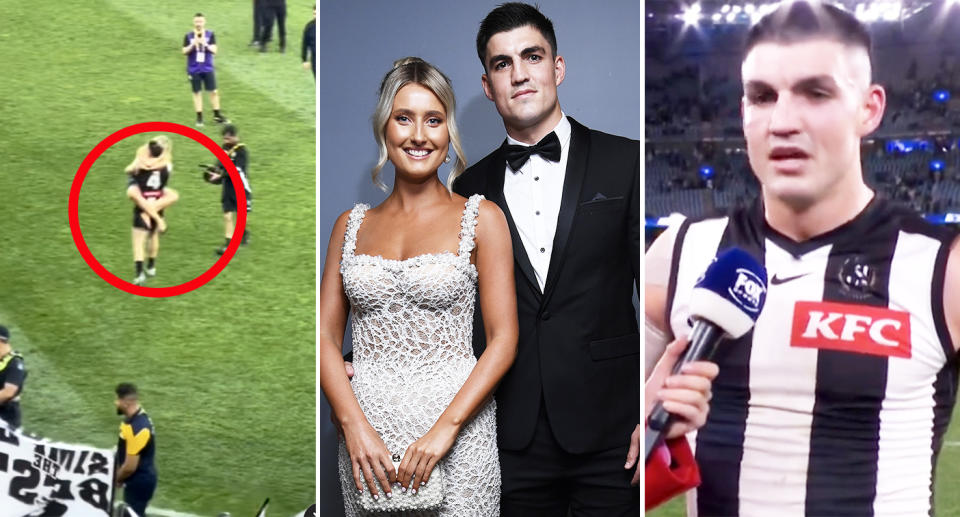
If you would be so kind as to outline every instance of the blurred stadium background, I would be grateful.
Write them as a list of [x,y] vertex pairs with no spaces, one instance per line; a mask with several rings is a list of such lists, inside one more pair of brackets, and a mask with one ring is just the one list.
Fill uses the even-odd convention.
[[[706,0],[686,6],[673,1],[646,1],[646,208],[648,219],[679,212],[694,217],[724,212],[741,200],[754,196],[758,188],[748,165],[739,112],[742,90],[739,77],[742,41],[749,23],[774,4]],[[960,222],[960,130],[960,48],[955,37],[960,26],[960,7],[956,1],[845,1],[840,3],[869,23],[874,40],[874,79],[887,89],[888,105],[883,124],[861,147],[867,182],[884,195],[908,204],[938,221]]]
[[[141,401],[156,425],[159,486],[147,515],[253,515],[269,495],[269,515],[289,516],[301,511],[315,501],[315,83],[309,70],[302,70],[299,53],[302,29],[312,15],[313,0],[288,1],[288,52],[260,54],[248,45],[252,36],[252,3],[230,0],[142,2],[99,0],[30,3],[0,0],[0,64],[0,323],[11,327],[13,347],[24,354],[29,371],[22,402],[25,430],[60,441],[114,448],[119,421],[113,406],[115,384],[132,381],[141,389]],[[144,299],[118,291],[97,277],[77,254],[67,223],[67,197],[76,168],[95,144],[114,131],[133,123],[162,120],[192,126],[194,119],[181,44],[196,11],[202,11],[218,39],[217,76],[226,115],[235,122],[251,154],[251,178],[257,202],[249,221],[253,239],[217,278],[195,292],[169,299]],[[157,285],[168,285],[192,278],[211,265],[223,237],[218,188],[202,183],[196,163],[213,161],[213,156],[185,138],[175,137],[174,172],[170,185],[180,191],[181,201],[169,211],[170,232],[162,239]],[[130,213],[122,170],[147,134],[120,142],[91,170],[81,195],[80,221],[89,245],[105,265],[124,279],[131,280]],[[205,97],[207,126],[201,130],[219,143],[220,135]]]
[[[719,214],[756,196],[759,188],[748,165],[740,116],[742,42],[751,23],[774,8],[775,3],[722,0],[701,0],[695,3],[669,0],[645,1],[645,106],[647,246],[663,229],[671,213],[694,217]],[[866,181],[880,194],[904,203],[937,223],[954,224],[960,222],[960,48],[956,35],[960,32],[960,2],[953,0],[930,1],[844,0],[837,2],[869,25],[874,45],[874,80],[887,88],[888,104],[882,126],[861,145]],[[960,434],[954,424],[949,433],[937,467],[936,514],[943,516],[960,515],[960,494],[948,485],[960,471]],[[647,515],[662,517],[685,516],[683,497]]]

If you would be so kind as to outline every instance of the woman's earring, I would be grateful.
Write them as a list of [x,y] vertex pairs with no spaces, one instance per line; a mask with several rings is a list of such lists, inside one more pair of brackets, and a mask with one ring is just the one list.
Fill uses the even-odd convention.
[[450,157],[451,156],[447,155],[444,160],[444,163],[449,163],[450,161]]

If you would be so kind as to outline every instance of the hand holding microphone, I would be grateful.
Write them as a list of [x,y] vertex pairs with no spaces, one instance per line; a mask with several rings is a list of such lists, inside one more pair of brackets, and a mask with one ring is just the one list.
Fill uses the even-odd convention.
[[[651,410],[660,400],[664,409],[676,417],[665,436],[666,439],[675,438],[703,426],[707,418],[712,381],[717,375],[719,370],[716,364],[708,361],[698,361],[689,363],[682,366],[679,374],[670,375],[687,346],[688,342],[686,338],[681,338],[669,344],[645,383],[645,415],[649,416]],[[639,484],[641,470],[638,464],[642,431],[638,424],[633,434],[624,469],[637,467],[630,484],[635,486]]]
[[[767,278],[765,269],[748,254],[739,248],[730,248],[719,255],[696,284],[690,299],[690,310],[693,326],[686,353],[672,368],[672,374],[677,374],[688,364],[695,361],[710,360],[722,340],[730,338],[736,339],[746,334],[753,326],[763,307],[766,293]],[[664,407],[662,402],[658,402],[650,413],[645,434],[645,461],[649,461],[651,454],[666,436],[673,417]],[[680,345],[675,343],[671,347],[679,347],[673,351],[678,354]]]
[[672,373],[683,356],[689,342],[687,338],[680,338],[667,346],[663,354],[645,383],[645,415],[649,416],[659,402],[667,412],[673,416],[672,423],[663,438],[668,439],[678,437],[701,427],[706,423],[712,384],[719,371],[718,366],[713,362],[702,360],[683,364],[678,373]]

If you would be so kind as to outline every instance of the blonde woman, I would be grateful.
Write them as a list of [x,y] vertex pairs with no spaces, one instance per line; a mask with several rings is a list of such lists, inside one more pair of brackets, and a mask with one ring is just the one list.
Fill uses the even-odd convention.
[[[172,142],[165,136],[158,136],[138,148],[135,158],[125,170],[128,176],[127,197],[134,203],[133,214],[132,243],[136,275],[133,284],[143,286],[148,276],[156,276],[156,261],[159,250],[159,235],[166,231],[167,225],[164,219],[164,209],[177,201],[179,197],[175,190],[166,186],[173,169],[172,160]],[[144,256],[148,256],[147,266],[144,270]]]
[[[491,516],[499,513],[500,482],[493,391],[515,358],[518,330],[511,241],[505,217],[497,206],[477,195],[468,199],[452,193],[438,178],[438,170],[453,147],[454,163],[449,183],[466,168],[455,120],[455,102],[450,82],[440,71],[417,57],[397,61],[382,81],[373,123],[380,158],[373,172],[374,182],[386,190],[378,176],[388,160],[395,169],[394,187],[386,199],[373,209],[362,203],[338,217],[331,236],[319,294],[319,328],[320,382],[343,436],[340,447],[341,484],[348,516],[363,514],[360,499],[371,496],[384,504],[402,502],[417,509],[416,491],[426,494],[433,475],[443,476],[442,503],[418,515],[459,516]],[[487,339],[485,351],[476,359],[472,344],[475,299],[479,299]],[[354,376],[349,380],[340,353],[348,314],[352,317]]]

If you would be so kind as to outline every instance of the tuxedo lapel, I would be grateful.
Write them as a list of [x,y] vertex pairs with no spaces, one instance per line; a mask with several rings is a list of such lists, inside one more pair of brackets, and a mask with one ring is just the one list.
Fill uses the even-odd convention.
[[527,279],[537,294],[541,294],[534,270],[524,247],[517,228],[508,206],[503,190],[506,164],[505,152],[506,142],[504,142],[491,162],[490,168],[485,176],[487,180],[485,195],[487,199],[497,204],[501,209],[506,217],[511,236],[513,250],[517,265],[522,273]]
[[560,207],[549,267],[544,290],[544,303],[548,302],[563,262],[570,232],[575,214],[577,210],[582,187],[586,173],[590,144],[590,137],[588,129],[577,122],[573,118],[568,117],[571,127],[571,140],[568,154]]

